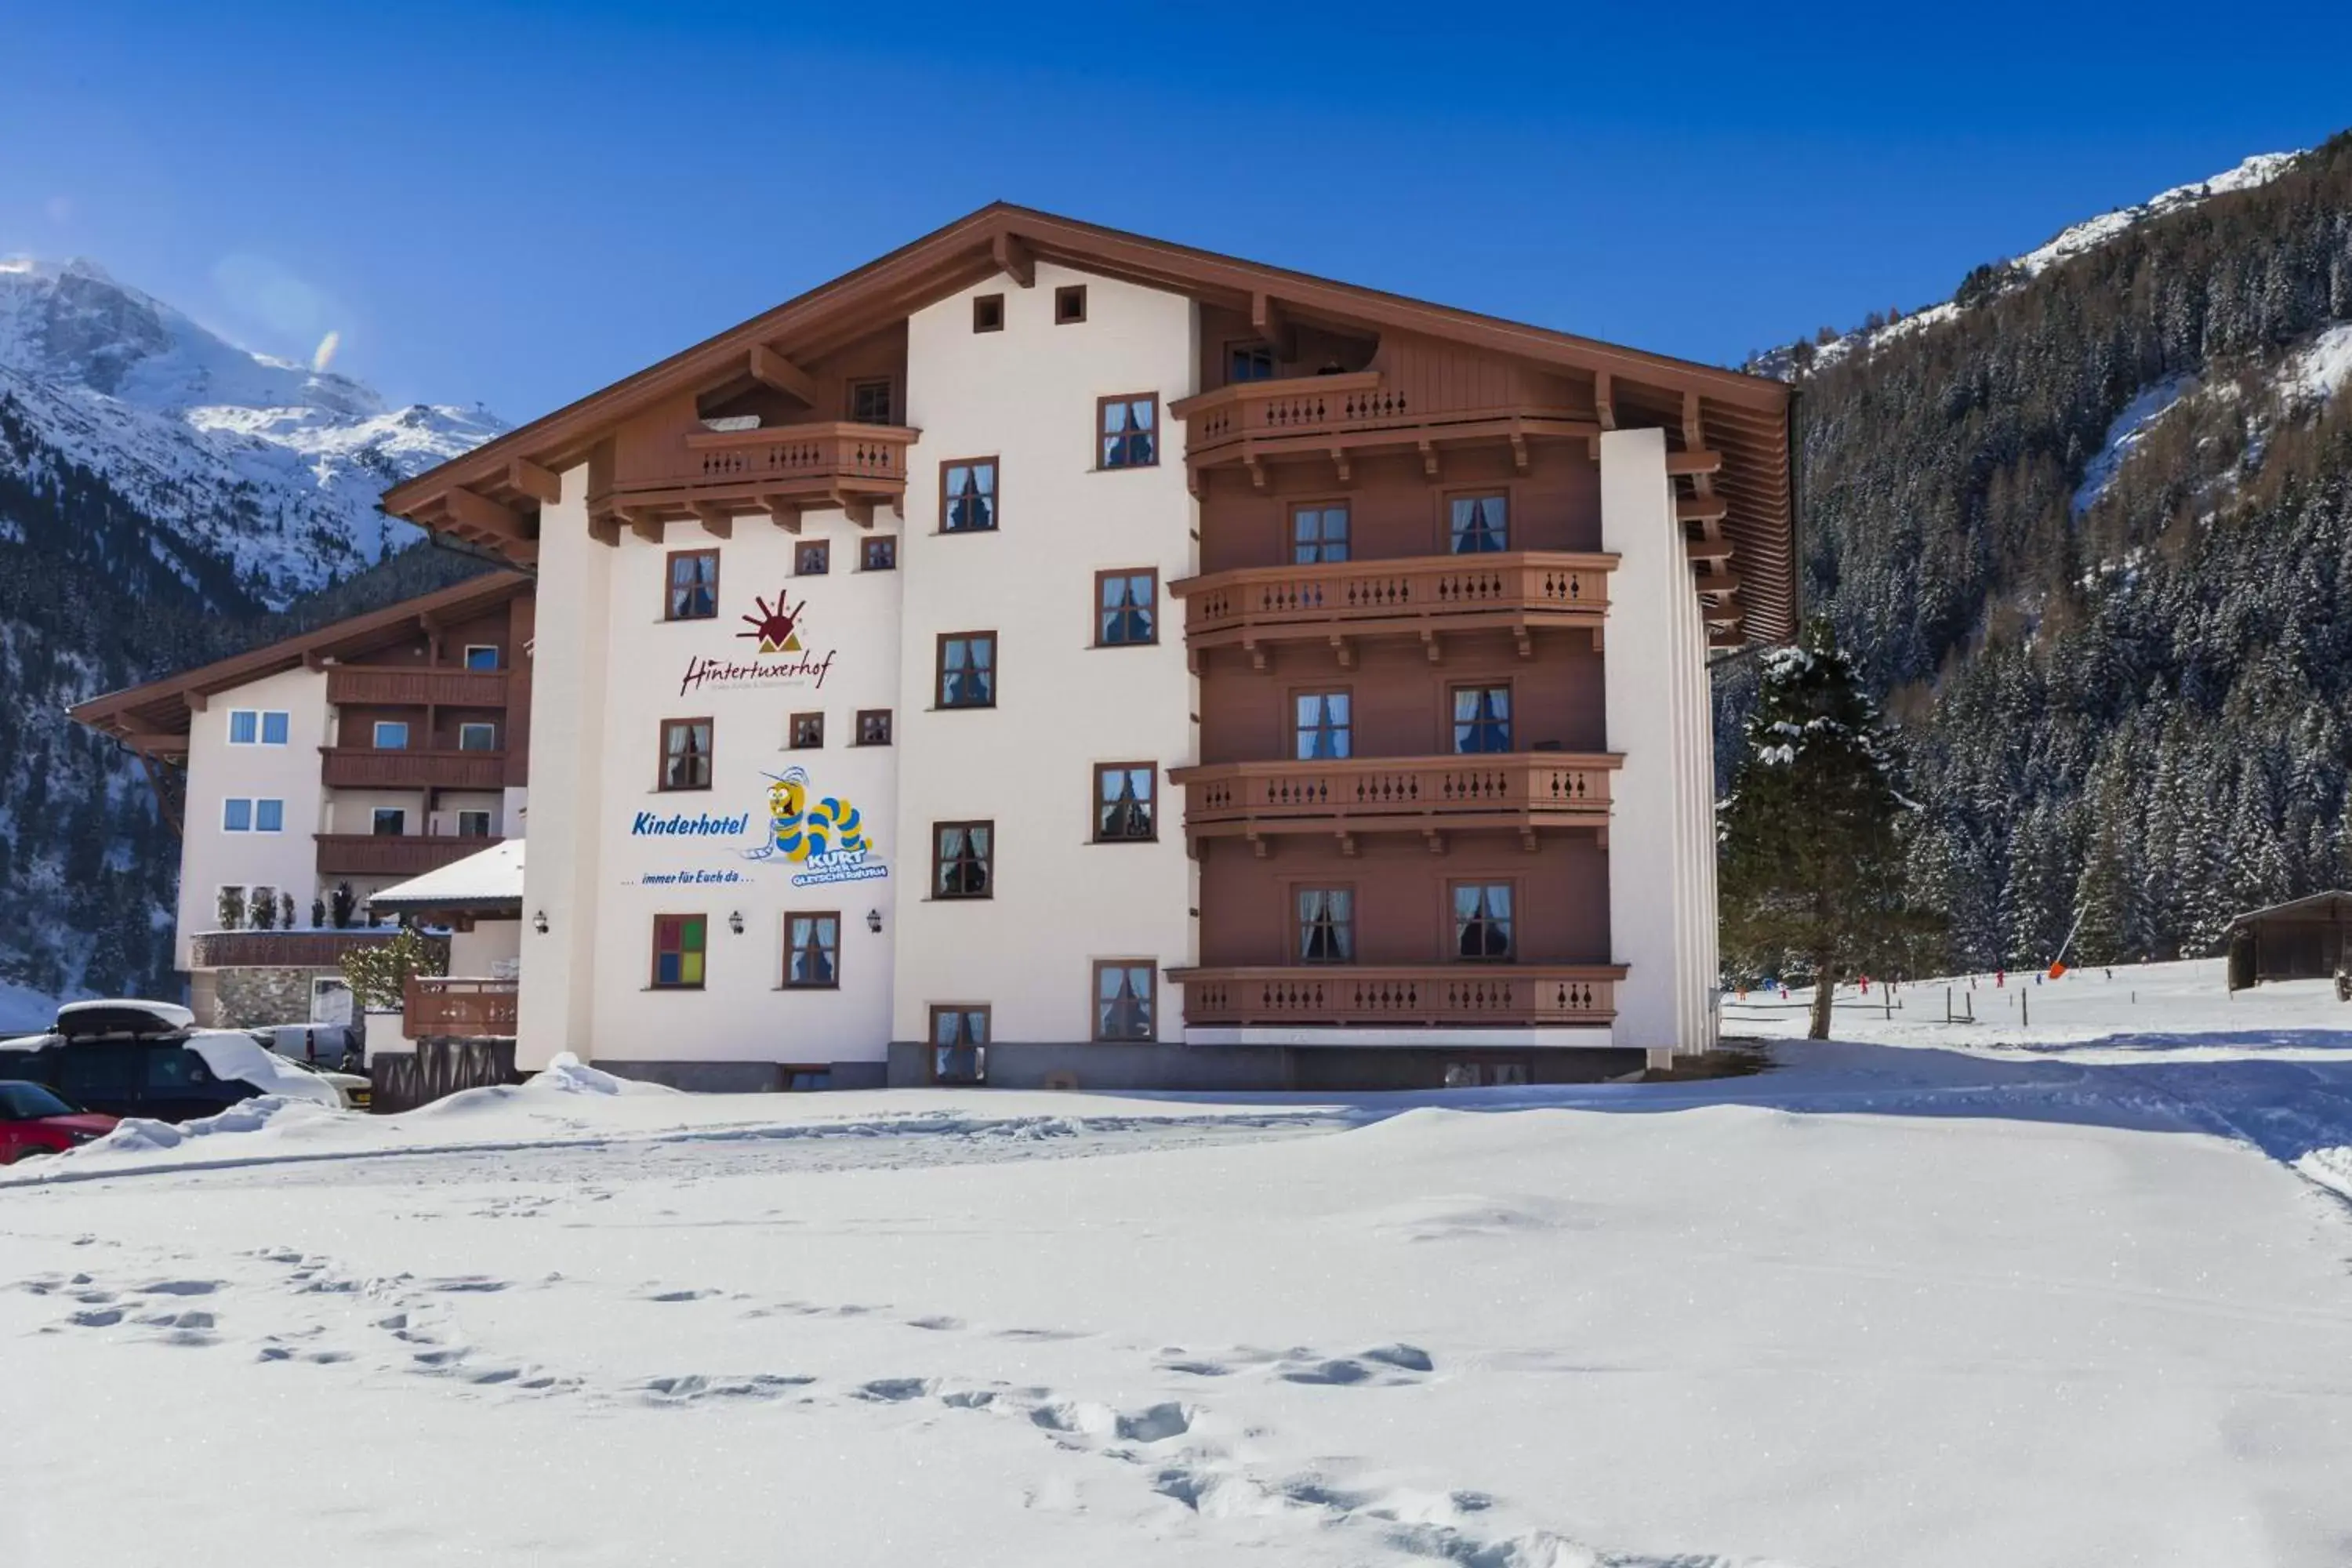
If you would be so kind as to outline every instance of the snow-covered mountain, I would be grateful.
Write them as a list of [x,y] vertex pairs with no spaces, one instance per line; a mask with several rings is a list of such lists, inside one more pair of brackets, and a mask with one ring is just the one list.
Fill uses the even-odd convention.
[[55,455],[90,469],[173,538],[156,542],[158,560],[180,560],[192,549],[226,566],[254,599],[271,606],[374,563],[416,536],[408,525],[383,519],[375,503],[387,484],[460,454],[507,427],[484,408],[421,405],[393,410],[360,381],[240,349],[163,301],[116,280],[87,259],[55,263],[17,258],[0,260],[0,393],[35,439]]

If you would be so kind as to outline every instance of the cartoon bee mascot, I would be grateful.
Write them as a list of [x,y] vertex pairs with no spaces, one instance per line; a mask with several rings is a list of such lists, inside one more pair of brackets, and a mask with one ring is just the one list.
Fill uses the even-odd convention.
[[794,766],[782,775],[770,775],[768,840],[761,847],[745,852],[750,858],[765,859],[780,856],[796,863],[831,852],[864,850],[871,847],[862,830],[859,814],[851,804],[835,797],[824,797],[811,805],[807,801],[808,778],[804,770]]

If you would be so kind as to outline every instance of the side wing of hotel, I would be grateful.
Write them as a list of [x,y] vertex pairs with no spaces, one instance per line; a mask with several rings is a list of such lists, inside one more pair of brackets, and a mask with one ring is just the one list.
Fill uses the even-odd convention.
[[[1789,390],[1780,384],[996,205],[389,491],[385,508],[529,574],[526,647],[509,647],[530,788],[499,803],[506,877],[468,877],[452,924],[509,916],[501,972],[448,981],[513,994],[462,1026],[409,1019],[411,1036],[511,1035],[521,1068],[562,1053],[691,1088],[960,1082],[1122,1087],[1394,1087],[1592,1079],[1709,1048],[1717,1028],[1708,651],[1788,638],[1795,619]],[[190,770],[182,943],[202,952],[216,887],[265,879],[230,863],[205,771],[244,759],[221,728],[252,701],[179,678],[77,710],[148,751],[176,734]],[[361,782],[377,717],[353,696],[309,783],[319,888]],[[325,643],[266,679],[353,681]],[[439,825],[457,787],[424,781],[418,828]],[[427,891],[392,889],[387,908],[431,908]]]

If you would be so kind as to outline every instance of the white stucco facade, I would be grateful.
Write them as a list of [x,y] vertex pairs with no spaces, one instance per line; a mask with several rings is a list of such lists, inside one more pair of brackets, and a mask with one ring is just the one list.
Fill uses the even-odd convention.
[[[217,902],[221,887],[268,886],[294,895],[299,920],[306,922],[318,883],[316,835],[326,813],[319,757],[331,718],[325,673],[297,668],[212,696],[203,710],[190,713],[182,855],[174,962],[182,970],[190,967],[192,935],[218,929]],[[282,802],[279,830],[229,831],[224,824],[229,800]],[[231,742],[234,713],[255,714],[253,743]],[[284,743],[266,743],[263,714],[286,714]]]

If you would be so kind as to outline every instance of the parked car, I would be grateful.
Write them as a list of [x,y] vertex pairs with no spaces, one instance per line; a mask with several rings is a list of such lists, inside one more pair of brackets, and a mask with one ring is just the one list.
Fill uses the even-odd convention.
[[104,1135],[114,1128],[119,1118],[89,1111],[42,1085],[33,1082],[0,1079],[0,1166],[35,1155],[59,1152]]
[[344,1108],[365,1104],[368,1081],[359,1075],[321,1071],[271,1053],[248,1031],[197,1028],[188,1009],[169,1004],[118,999],[72,1004],[61,1008],[50,1033],[0,1042],[0,1078],[38,1083],[96,1112],[178,1122],[210,1115],[260,1094],[276,1094]]

